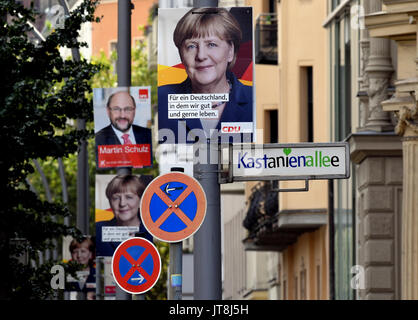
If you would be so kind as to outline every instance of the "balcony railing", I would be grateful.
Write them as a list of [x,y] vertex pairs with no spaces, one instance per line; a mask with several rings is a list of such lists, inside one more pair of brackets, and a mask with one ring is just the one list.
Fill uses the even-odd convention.
[[278,64],[278,25],[277,14],[273,13],[264,13],[259,15],[256,21],[255,40],[256,62],[258,64]]
[[295,243],[301,234],[314,231],[321,227],[326,225],[328,220],[327,209],[293,209],[279,210],[279,201],[278,197],[279,191],[278,185],[273,182],[261,182],[252,188],[250,196],[248,200],[248,209],[242,225],[248,230],[248,235],[243,241],[246,250],[259,251],[283,251],[289,246]]
[[244,227],[251,233],[255,231],[264,221],[268,220],[273,217],[278,213],[278,191],[273,186],[272,182],[267,181],[265,182],[260,182],[252,188],[251,192],[252,192],[249,198],[249,205],[247,213],[245,218],[243,222]]

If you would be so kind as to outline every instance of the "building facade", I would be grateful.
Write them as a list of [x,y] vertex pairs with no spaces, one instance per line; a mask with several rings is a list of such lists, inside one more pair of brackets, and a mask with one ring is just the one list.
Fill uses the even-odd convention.
[[[309,191],[301,192],[286,192],[292,189],[303,189],[304,181],[282,182],[278,183],[264,182],[245,184],[245,194],[248,202],[244,212],[237,212],[235,217],[225,225],[225,237],[229,237],[235,232],[238,238],[243,235],[242,229],[236,230],[236,224],[245,225],[244,238],[236,240],[235,247],[241,239],[245,252],[241,253],[225,247],[225,281],[224,286],[225,298],[246,299],[328,299],[328,269],[328,181],[309,181]],[[327,14],[327,4],[322,1],[269,1],[246,1],[246,5],[253,6],[255,33],[255,80],[257,119],[257,128],[262,130],[257,143],[329,142],[330,138],[329,112],[327,108],[327,32],[321,25]],[[237,292],[231,292],[228,280],[231,273],[245,272],[245,277],[234,275],[243,283],[236,287]],[[245,261],[245,270],[238,270],[228,263],[227,258],[231,253],[234,257],[230,260]],[[244,214],[244,219],[240,221],[239,216]]]
[[[101,22],[92,24],[92,56],[99,56],[102,51],[108,58],[112,51],[117,50],[117,31],[118,33],[117,23],[118,9],[117,11],[118,1],[116,0],[101,0],[97,7],[95,14],[97,17],[101,17]],[[149,18],[153,5],[157,3],[157,0],[130,0],[133,6],[131,18],[131,33],[132,41],[131,45],[133,49],[138,41],[143,41],[145,38],[145,27],[150,24]]]
[[384,0],[375,6],[377,10],[366,16],[366,26],[369,32],[370,42],[378,44],[376,52],[379,57],[388,55],[387,43],[391,43],[393,48],[392,55],[394,68],[391,80],[392,90],[391,95],[382,95],[381,108],[380,112],[390,117],[395,115],[395,132],[401,141],[402,159],[398,161],[395,169],[402,167],[403,175],[401,190],[398,194],[397,203],[401,203],[396,214],[394,221],[392,220],[394,232],[394,257],[396,261],[392,284],[395,288],[395,298],[414,300],[418,299],[418,178],[417,170],[418,166],[418,124],[417,93],[418,88],[417,75],[417,38],[418,26],[417,22],[418,10],[418,1],[392,1]]
[[[417,299],[417,256],[416,217],[417,197],[416,176],[417,156],[416,152],[417,118],[415,93],[416,87],[416,1],[347,1],[268,1],[246,4],[254,6],[256,64],[255,69],[258,128],[264,129],[263,142],[331,142],[346,141],[350,144],[351,166],[351,179],[310,182],[309,192],[278,192],[278,207],[264,205],[276,188],[263,183],[246,183],[247,208],[244,223],[248,230],[243,242],[246,252],[246,283],[240,287],[242,298],[289,299]],[[277,17],[277,38],[267,36],[273,30],[271,18],[267,21],[269,15]],[[295,188],[294,183],[280,183],[280,189]],[[277,51],[277,62],[272,58]]]
[[[335,212],[336,227],[335,234],[335,298],[378,299],[400,299],[401,295],[402,203],[402,183],[403,175],[401,138],[394,132],[395,120],[391,114],[382,109],[382,103],[394,95],[394,81],[397,73],[398,59],[394,42],[387,39],[379,39],[370,36],[370,28],[366,26],[364,17],[373,16],[382,11],[384,4],[378,1],[329,1],[329,14],[323,26],[329,30],[330,56],[330,104],[333,115],[331,119],[334,140],[344,139],[350,143],[352,166],[352,182],[345,187],[337,184],[334,189],[335,209],[338,203],[346,203],[347,225],[340,225],[339,220],[344,220],[344,210]],[[337,255],[342,252],[347,258],[348,264]]]

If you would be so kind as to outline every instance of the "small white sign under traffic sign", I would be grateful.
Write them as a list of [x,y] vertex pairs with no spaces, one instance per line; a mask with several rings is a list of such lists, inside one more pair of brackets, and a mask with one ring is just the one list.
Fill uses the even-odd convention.
[[340,179],[349,178],[350,174],[349,147],[348,143],[343,142],[341,143],[310,143],[288,144],[266,144],[262,145],[248,144],[235,144],[230,146],[229,155],[229,182],[238,181],[281,180],[307,180],[330,179]]

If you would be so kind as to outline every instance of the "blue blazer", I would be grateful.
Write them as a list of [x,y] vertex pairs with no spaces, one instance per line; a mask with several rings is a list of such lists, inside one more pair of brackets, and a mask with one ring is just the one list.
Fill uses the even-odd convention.
[[[120,145],[121,143],[110,124],[99,131],[95,135],[95,140],[96,144],[95,148],[96,160],[96,166],[98,170],[102,170],[105,168],[99,168],[98,165],[99,164],[98,159],[98,145]],[[151,158],[150,161],[152,167],[152,140],[151,129],[135,125],[132,125],[133,133],[135,137],[136,144],[150,144],[150,154]],[[110,167],[105,169],[111,169]]]
[[[183,83],[163,86],[158,88],[158,114],[159,130],[164,129],[169,129],[174,133],[175,141],[170,141],[170,138],[161,131],[159,133],[159,143],[194,143],[195,139],[184,141],[184,137],[178,136],[178,129],[182,130],[186,129],[186,137],[192,129],[202,129],[202,127],[200,119],[187,119],[183,120],[175,119],[168,119],[168,94],[188,94],[192,93],[191,81],[188,77]],[[253,94],[252,87],[246,86],[239,82],[232,72],[227,72],[227,77],[232,85],[232,90],[229,96],[229,101],[226,105],[216,129],[220,131],[222,122],[253,122]],[[238,134],[228,134],[222,133],[222,135],[227,135],[232,138]]]
[[[113,129],[110,124],[96,133],[95,138],[96,142],[96,146],[101,145],[120,145],[120,142]],[[152,144],[151,129],[135,125],[132,125],[133,131],[135,138],[137,144]]]

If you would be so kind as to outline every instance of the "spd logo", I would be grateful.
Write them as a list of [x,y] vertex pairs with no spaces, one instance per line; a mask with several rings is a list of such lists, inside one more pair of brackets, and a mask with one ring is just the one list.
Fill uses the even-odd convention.
[[148,89],[139,89],[139,99],[148,99],[149,95],[149,93]]

